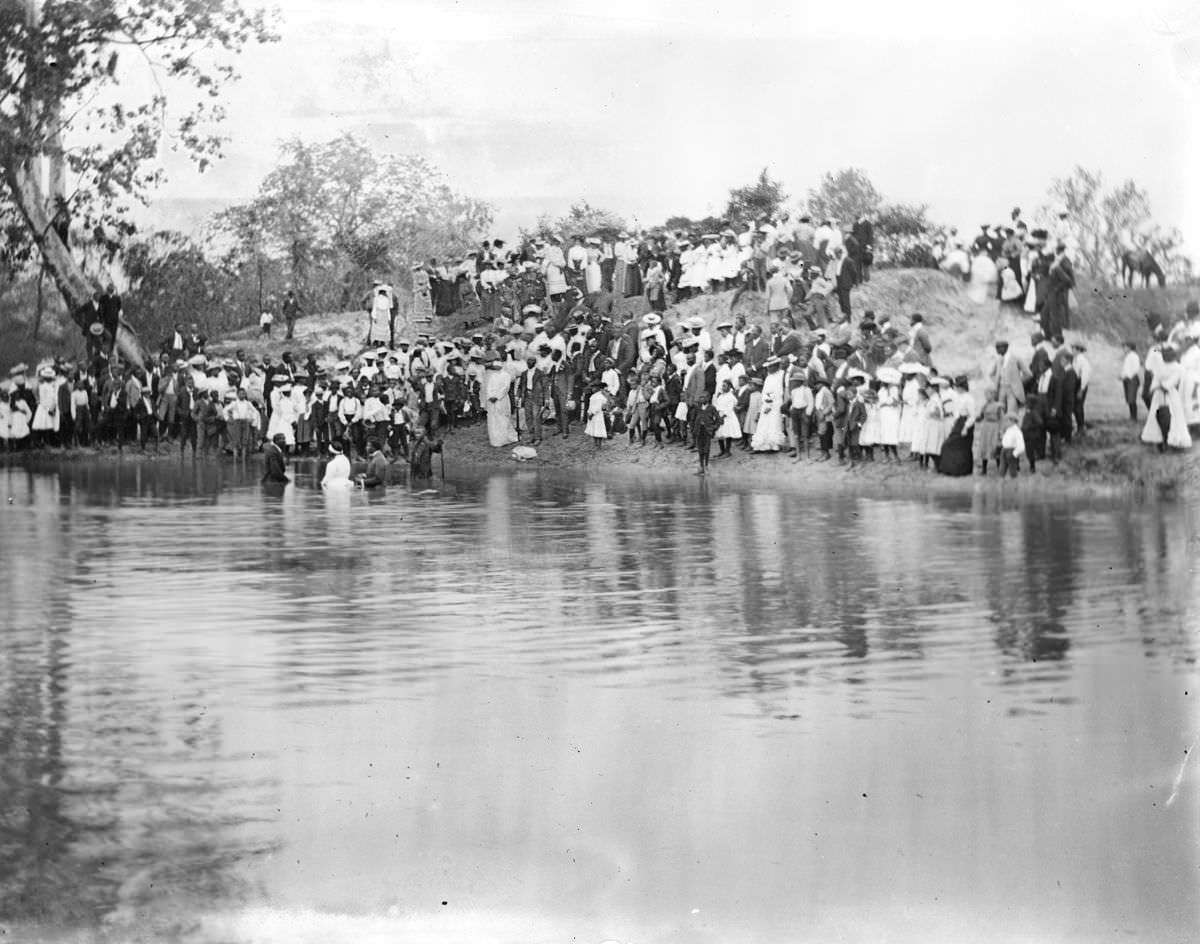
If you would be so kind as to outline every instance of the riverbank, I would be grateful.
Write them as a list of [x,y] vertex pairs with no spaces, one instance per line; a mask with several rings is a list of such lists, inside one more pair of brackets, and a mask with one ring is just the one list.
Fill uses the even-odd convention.
[[[1032,474],[1024,462],[1019,478],[1002,480],[991,465],[988,474],[953,478],[922,468],[914,460],[861,462],[852,468],[835,460],[819,461],[816,449],[810,459],[792,460],[786,451],[776,454],[747,453],[736,447],[731,458],[713,457],[705,479],[714,485],[751,483],[771,487],[889,491],[969,491],[980,489],[1070,497],[1122,493],[1141,498],[1171,499],[1200,491],[1200,456],[1195,451],[1162,453],[1138,440],[1141,425],[1101,420],[1065,448],[1061,463],[1040,462]],[[685,481],[698,475],[697,454],[677,444],[631,444],[624,434],[605,441],[599,449],[578,425],[566,440],[550,434],[538,448],[534,459],[519,461],[513,458],[513,447],[491,447],[483,423],[457,430],[445,438],[444,460],[448,477],[518,470],[577,473],[595,479],[651,478]],[[44,466],[60,462],[181,461],[175,444],[163,444],[158,448],[44,450],[2,454],[0,463]],[[292,465],[315,472],[321,463],[316,457],[290,459]],[[392,466],[398,482],[407,479],[407,464],[399,457]],[[231,456],[208,460],[233,465]],[[261,463],[261,455],[251,456],[250,465]],[[435,474],[441,469],[435,458]]]

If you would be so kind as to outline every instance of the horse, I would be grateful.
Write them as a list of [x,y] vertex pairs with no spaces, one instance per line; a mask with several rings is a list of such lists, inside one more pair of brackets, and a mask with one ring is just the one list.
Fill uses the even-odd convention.
[[1150,276],[1156,276],[1160,288],[1165,287],[1165,275],[1162,269],[1147,249],[1140,250],[1127,250],[1121,254],[1121,272],[1123,284],[1128,288],[1132,288],[1135,274],[1140,274],[1143,279],[1143,288],[1150,288]]

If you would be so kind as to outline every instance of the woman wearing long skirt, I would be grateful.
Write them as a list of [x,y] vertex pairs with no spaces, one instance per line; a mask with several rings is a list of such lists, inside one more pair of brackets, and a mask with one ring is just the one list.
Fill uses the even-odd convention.
[[896,384],[884,384],[878,392],[877,410],[879,419],[879,444],[883,449],[884,457],[890,456],[898,462],[898,445],[900,441],[901,413],[901,404],[899,388]]
[[511,375],[502,368],[499,360],[494,360],[487,363],[484,379],[484,387],[489,443],[496,448],[516,443],[519,439],[512,418],[512,406],[510,400]]
[[1141,434],[1142,441],[1157,446],[1161,453],[1168,447],[1183,449],[1190,448],[1192,442],[1186,421],[1181,392],[1183,373],[1174,348],[1164,347],[1162,351],[1162,365],[1154,374],[1151,384],[1151,398],[1147,420]]
[[786,445],[786,433],[783,420],[785,401],[784,388],[784,375],[777,363],[768,367],[769,372],[763,382],[762,400],[757,424],[751,443],[751,448],[756,452],[778,452]]
[[584,432],[593,439],[598,450],[609,435],[605,413],[608,403],[608,395],[603,385],[594,385],[591,390],[587,405],[587,421]]
[[601,291],[602,282],[601,259],[601,252],[598,239],[588,239],[587,260],[585,271],[586,292],[590,294]]

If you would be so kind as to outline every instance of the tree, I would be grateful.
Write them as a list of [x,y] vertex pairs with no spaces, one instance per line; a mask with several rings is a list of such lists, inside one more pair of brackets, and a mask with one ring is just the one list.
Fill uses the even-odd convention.
[[781,182],[770,178],[768,169],[764,167],[755,182],[747,186],[731,190],[725,214],[728,219],[746,222],[752,222],[764,217],[773,218],[787,199]]
[[177,321],[203,323],[209,329],[233,326],[229,319],[232,307],[229,303],[235,288],[234,278],[230,273],[208,259],[200,246],[186,235],[171,231],[158,231],[146,237],[136,238],[125,245],[119,258],[130,285],[123,297],[123,306],[145,331],[156,337],[165,336]]
[[882,197],[863,170],[856,168],[846,168],[835,172],[829,172],[824,175],[818,187],[809,191],[807,199],[807,210],[815,219],[834,218],[842,225],[847,227],[860,216],[876,214],[882,202]]
[[1101,172],[1077,166],[1069,176],[1053,180],[1049,189],[1050,205],[1041,211],[1045,219],[1055,219],[1059,211],[1067,211],[1066,227],[1078,249],[1075,265],[1095,278],[1110,280],[1119,274],[1122,254],[1129,249],[1148,249],[1167,272],[1182,276],[1188,269],[1178,261],[1182,237],[1178,230],[1164,228],[1153,221],[1149,194],[1128,178],[1115,188],[1106,190]]
[[[248,11],[239,0],[43,0],[0,0],[0,35],[4,36],[4,55],[0,67],[0,167],[4,184],[0,202],[18,213],[20,242],[35,250],[55,282],[73,318],[79,321],[93,290],[70,244],[77,233],[111,253],[134,229],[129,216],[133,202],[141,201],[164,178],[157,157],[164,142],[192,158],[201,171],[220,154],[221,88],[237,75],[232,61],[251,43],[276,39],[266,14]],[[131,77],[141,68],[153,73],[152,93],[130,100]],[[125,328],[117,339],[123,354],[133,361],[142,359],[135,335]],[[42,180],[44,163],[49,163],[49,186]],[[68,171],[75,187],[68,194],[65,184]],[[168,93],[179,111],[168,112]]]
[[899,236],[908,236],[912,237],[924,235],[930,230],[931,224],[927,217],[928,205],[921,204],[885,203],[879,206],[874,215],[874,224],[877,235]]
[[626,220],[614,211],[592,206],[587,200],[581,200],[572,204],[567,214],[556,219],[547,214],[540,215],[532,231],[521,230],[521,238],[540,237],[544,238],[552,234],[568,240],[575,236],[588,236],[600,233],[614,235],[626,229]]
[[729,224],[725,219],[711,216],[698,219],[694,219],[684,216],[674,216],[667,219],[663,225],[663,229],[673,232],[677,231],[686,234],[701,234],[723,231]]
[[433,257],[462,256],[487,230],[493,217],[489,205],[456,193],[430,163],[411,155],[377,155],[357,137],[347,134],[327,142],[308,143],[295,139],[282,144],[279,164],[265,177],[254,200],[221,212],[213,222],[217,230],[231,238],[235,248],[227,257],[228,264],[246,273],[251,265],[259,275],[272,266],[293,283],[311,311],[343,308],[359,299],[373,276],[386,276],[394,284],[407,287],[413,264]]

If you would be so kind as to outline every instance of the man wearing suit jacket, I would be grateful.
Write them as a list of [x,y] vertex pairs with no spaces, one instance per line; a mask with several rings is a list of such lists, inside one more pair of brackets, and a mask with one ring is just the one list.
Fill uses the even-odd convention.
[[694,446],[694,421],[703,396],[705,392],[705,369],[703,364],[698,361],[697,356],[698,345],[695,343],[688,345],[686,357],[686,370],[683,383],[682,397],[688,411],[685,433],[685,445]]
[[526,369],[517,375],[515,388],[518,404],[524,413],[526,434],[530,437],[530,445],[538,445],[542,439],[542,414],[549,392],[549,385],[546,373],[537,367],[537,360],[532,354],[526,357]]
[[265,484],[287,484],[290,480],[286,473],[286,459],[282,447],[286,442],[286,438],[282,433],[278,433],[264,447],[265,471],[261,481]]
[[1009,352],[1009,344],[1005,341],[997,341],[995,347],[998,357],[994,378],[994,385],[997,392],[997,400],[1001,404],[1005,414],[1017,413],[1025,401],[1025,369],[1016,356]]
[[758,370],[770,355],[770,347],[767,339],[763,337],[761,326],[755,325],[750,328],[749,336],[746,342],[744,361],[747,372],[753,374]]

